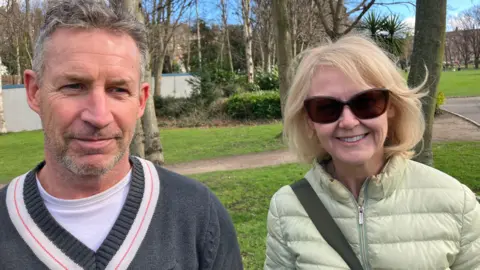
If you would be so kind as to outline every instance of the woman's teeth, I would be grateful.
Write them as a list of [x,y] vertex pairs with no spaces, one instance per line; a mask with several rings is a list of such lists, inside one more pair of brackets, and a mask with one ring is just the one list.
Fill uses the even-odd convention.
[[353,137],[348,137],[338,138],[342,141],[347,142],[355,142],[360,140],[364,138],[368,134],[364,134],[362,135],[361,135]]

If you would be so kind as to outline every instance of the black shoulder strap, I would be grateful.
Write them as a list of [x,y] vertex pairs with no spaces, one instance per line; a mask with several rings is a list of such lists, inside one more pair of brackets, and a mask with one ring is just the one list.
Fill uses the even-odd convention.
[[305,178],[290,185],[296,195],[319,232],[326,241],[343,259],[352,270],[363,270],[362,266],[343,234],[329,213],[320,199],[306,179]]

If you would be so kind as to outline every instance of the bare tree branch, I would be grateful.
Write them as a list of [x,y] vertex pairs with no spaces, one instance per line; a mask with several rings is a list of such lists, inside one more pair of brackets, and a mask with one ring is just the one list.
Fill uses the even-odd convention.
[[354,8],[348,12],[347,11],[347,16],[349,16],[354,13],[361,10],[364,6],[366,2],[366,0],[364,0]]
[[375,2],[375,0],[370,0],[370,2],[364,6],[362,12],[356,18],[353,23],[350,24],[345,30],[341,35],[344,35],[349,33],[359,22],[363,16],[372,6]]
[[325,30],[325,31],[329,37],[332,37],[336,34],[332,31],[334,30],[330,28],[324,14],[323,9],[323,2],[320,1],[322,0],[315,0],[316,5],[317,3],[318,11],[318,15],[323,26]]

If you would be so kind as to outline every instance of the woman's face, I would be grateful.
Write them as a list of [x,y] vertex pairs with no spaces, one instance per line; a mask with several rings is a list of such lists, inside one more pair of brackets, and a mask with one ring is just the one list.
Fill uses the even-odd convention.
[[[331,155],[334,160],[351,165],[361,165],[373,159],[377,160],[383,157],[384,149],[384,144],[388,130],[388,119],[394,116],[394,109],[390,105],[385,113],[375,118],[369,119],[360,119],[354,115],[348,106],[344,106],[343,111],[339,119],[331,123],[314,123],[309,117],[309,125],[315,132],[323,148]],[[358,93],[375,87],[366,85],[357,85],[347,76],[338,69],[333,67],[322,67],[316,73],[312,79],[309,97],[320,96],[334,97],[345,102]]]

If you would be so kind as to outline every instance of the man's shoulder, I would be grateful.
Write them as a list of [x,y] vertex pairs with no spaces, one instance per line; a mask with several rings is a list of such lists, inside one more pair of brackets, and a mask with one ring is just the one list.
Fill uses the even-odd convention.
[[161,196],[170,202],[176,202],[182,204],[187,203],[190,207],[193,205],[206,207],[223,208],[223,206],[214,193],[204,184],[195,179],[177,173],[157,165],[154,165],[158,173],[160,184],[160,190]]
[[2,186],[0,188],[0,206],[3,206],[5,204],[6,200],[6,196],[8,185],[8,184],[3,185],[2,183]]
[[177,191],[191,193],[196,193],[205,194],[210,193],[209,188],[202,183],[194,179],[177,173],[160,166],[155,165],[156,170],[157,170],[161,185],[161,188],[166,188],[173,192]]

